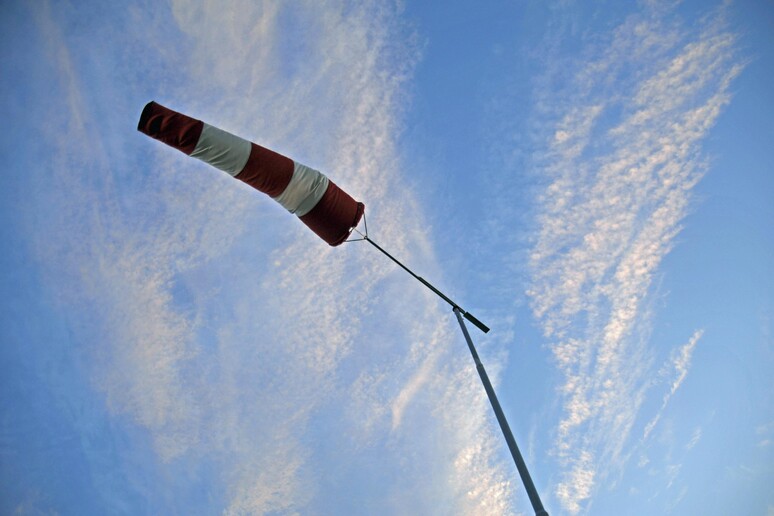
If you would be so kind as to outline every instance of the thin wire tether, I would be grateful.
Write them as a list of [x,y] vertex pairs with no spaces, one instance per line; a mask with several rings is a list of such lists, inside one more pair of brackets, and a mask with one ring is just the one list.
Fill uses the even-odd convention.
[[356,242],[366,240],[368,239],[368,235],[367,222],[366,217],[364,212],[362,218],[364,225],[365,234],[358,230],[357,227],[353,227],[350,231],[350,236],[352,232],[354,232],[362,236],[362,238],[350,239],[345,240],[343,243]]

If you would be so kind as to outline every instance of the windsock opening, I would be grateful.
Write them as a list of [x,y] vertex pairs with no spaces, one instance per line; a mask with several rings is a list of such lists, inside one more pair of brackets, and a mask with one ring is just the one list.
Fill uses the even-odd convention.
[[139,131],[149,136],[181,151],[189,155],[193,152],[200,137],[204,125],[202,121],[197,120],[167,108],[151,100],[144,108],[137,127]]
[[320,237],[332,246],[337,246],[344,242],[359,223],[364,213],[364,204],[356,201],[332,181],[329,181],[327,190],[315,207],[305,215],[298,218]]

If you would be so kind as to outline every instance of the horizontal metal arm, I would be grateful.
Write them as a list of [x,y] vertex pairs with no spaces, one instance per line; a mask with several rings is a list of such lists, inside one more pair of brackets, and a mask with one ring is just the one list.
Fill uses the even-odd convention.
[[464,312],[463,315],[465,319],[466,319],[480,329],[485,333],[489,332],[490,328],[476,318],[468,312]]

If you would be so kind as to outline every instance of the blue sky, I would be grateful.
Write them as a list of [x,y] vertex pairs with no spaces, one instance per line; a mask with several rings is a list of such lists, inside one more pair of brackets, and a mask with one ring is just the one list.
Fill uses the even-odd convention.
[[470,327],[544,503],[551,514],[773,514],[772,342],[774,143],[774,5],[771,1],[511,2],[214,2],[183,0],[167,2],[5,2],[0,19],[0,110],[5,124],[0,212],[0,514],[533,514],[450,309],[414,280],[362,241],[330,248],[274,202],[207,166],[150,140],[134,129],[144,104],[153,99],[320,169],[365,205],[371,237],[493,328],[487,336]]

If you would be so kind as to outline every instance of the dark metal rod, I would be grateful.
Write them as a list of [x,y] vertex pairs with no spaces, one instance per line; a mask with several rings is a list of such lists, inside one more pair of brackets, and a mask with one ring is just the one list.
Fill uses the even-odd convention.
[[411,275],[452,306],[453,309],[458,310],[467,319],[485,333],[489,332],[490,328],[473,316],[464,310],[458,305],[444,294],[423,278],[416,274],[377,244],[366,235],[362,238],[367,241],[372,245],[397,264]]
[[516,466],[525,487],[536,516],[549,516],[544,508],[510,428],[484,367],[481,362],[458,307],[454,306],[453,310],[457,318],[476,366],[477,370],[485,389]]

